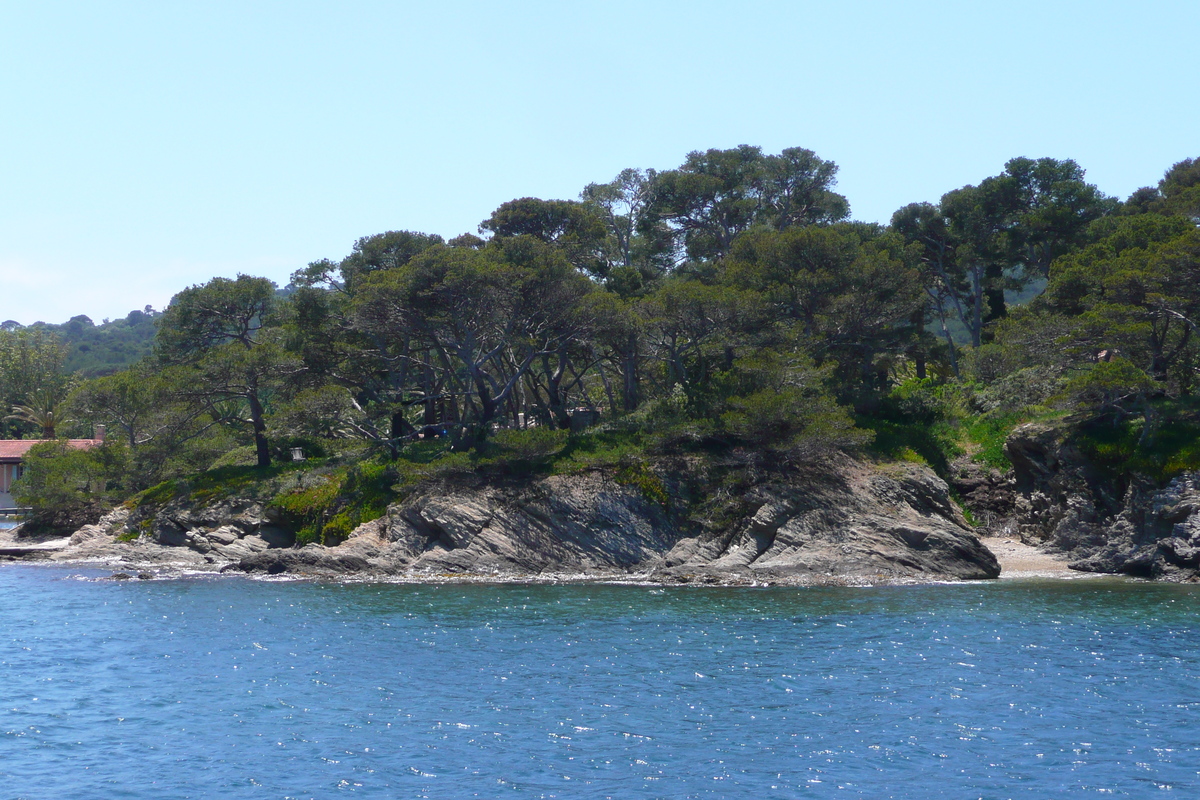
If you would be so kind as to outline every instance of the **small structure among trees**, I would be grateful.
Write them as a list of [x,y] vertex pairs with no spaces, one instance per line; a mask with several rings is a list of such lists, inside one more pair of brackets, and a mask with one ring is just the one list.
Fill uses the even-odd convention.
[[[24,440],[0,440],[0,509],[15,508],[15,503],[10,492],[14,482],[21,477],[24,469],[24,461],[29,451],[35,446],[51,440],[33,439]],[[73,450],[86,450],[103,443],[105,436],[105,428],[101,425],[97,426],[93,439],[70,439],[62,441],[66,448]]]

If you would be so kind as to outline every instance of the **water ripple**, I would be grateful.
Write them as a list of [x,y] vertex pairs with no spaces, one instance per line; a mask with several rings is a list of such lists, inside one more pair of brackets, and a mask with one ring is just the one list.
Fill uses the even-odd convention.
[[104,574],[17,564],[0,569],[0,778],[7,797],[304,798],[347,794],[364,797],[732,797],[946,798],[1143,797],[1161,791],[1200,797],[1199,590],[1123,581],[1039,581],[872,588],[742,589],[625,586],[349,585],[200,578],[129,582],[82,580]]

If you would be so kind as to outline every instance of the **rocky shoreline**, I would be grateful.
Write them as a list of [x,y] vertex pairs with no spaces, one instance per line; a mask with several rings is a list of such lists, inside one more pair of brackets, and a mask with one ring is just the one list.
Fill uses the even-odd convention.
[[1062,425],[1031,423],[1017,427],[1005,442],[1005,452],[1013,468],[1004,474],[962,463],[950,482],[956,491],[986,521],[980,530],[986,535],[1018,540],[1064,560],[1072,571],[1119,575],[1173,582],[1200,582],[1200,474],[1183,473],[1162,486],[1143,478],[1110,474],[1087,459],[1073,444]]
[[340,545],[292,547],[289,534],[262,504],[237,498],[204,505],[181,497],[155,509],[118,509],[36,556],[54,562],[101,562],[134,569],[176,569],[335,578],[371,577],[410,580],[631,580],[668,584],[781,585],[902,583],[996,578],[1001,565],[972,531],[941,480],[922,464],[872,465],[845,458],[818,471],[756,485],[741,500],[739,517],[709,524],[681,516],[638,489],[601,472],[540,478],[513,485],[436,485],[388,508],[386,516],[360,526]]
[[[182,496],[152,507],[119,508],[66,538],[38,542],[0,530],[0,559],[103,563],[124,570],[178,570],[319,578],[421,581],[632,581],[671,584],[759,585],[878,584],[973,580],[1003,577],[1062,577],[1105,573],[1179,582],[1200,581],[1200,477],[1185,473],[1163,488],[1136,483],[1114,489],[1051,425],[1024,425],[1014,432],[1005,448],[1014,467],[1007,475],[960,463],[949,486],[924,465],[904,462],[877,465],[839,456],[817,469],[760,480],[734,501],[700,519],[603,471],[493,483],[475,476],[426,486],[337,544],[300,546],[268,505],[244,497],[204,501]],[[951,496],[951,486],[982,521],[970,526]]]

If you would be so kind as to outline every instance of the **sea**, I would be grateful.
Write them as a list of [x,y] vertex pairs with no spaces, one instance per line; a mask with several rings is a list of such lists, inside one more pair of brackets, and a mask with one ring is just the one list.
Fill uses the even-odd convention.
[[873,798],[1200,798],[1200,588],[1120,579],[1020,579],[938,585],[794,588],[720,588],[696,586],[334,583],[205,575],[114,581],[111,569],[0,563],[0,798]]

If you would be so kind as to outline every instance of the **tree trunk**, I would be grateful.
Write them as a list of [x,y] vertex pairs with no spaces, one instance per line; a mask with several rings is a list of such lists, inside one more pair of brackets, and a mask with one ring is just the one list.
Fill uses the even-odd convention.
[[265,433],[266,429],[263,409],[256,388],[248,394],[251,418],[254,434],[257,462],[257,466],[266,467],[270,465],[271,460],[268,440]]
[[625,411],[631,412],[637,409],[639,402],[638,358],[636,344],[636,338],[632,338],[630,347],[622,359],[623,399]]
[[549,409],[553,416],[557,427],[564,430],[570,430],[570,416],[565,405],[565,400],[562,395],[561,386],[567,361],[564,353],[560,351],[557,355],[558,362],[556,369],[550,370],[549,355],[543,355],[543,368],[546,374],[548,403]]

